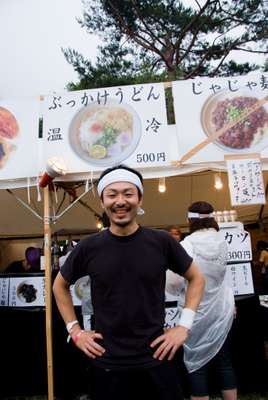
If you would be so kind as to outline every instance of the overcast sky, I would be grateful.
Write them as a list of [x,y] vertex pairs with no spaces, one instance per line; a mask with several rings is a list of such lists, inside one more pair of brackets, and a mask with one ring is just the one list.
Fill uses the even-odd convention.
[[[95,59],[98,39],[91,35],[87,34],[85,29],[82,29],[76,20],[81,14],[81,0],[0,0],[0,52],[1,56],[0,71],[0,97],[8,97],[47,94],[56,91],[62,91],[68,82],[77,81],[78,77],[72,66],[68,64],[63,55],[61,48],[71,47],[81,52],[84,56],[93,60]],[[254,60],[256,56],[243,53],[240,61]],[[190,5],[194,0],[184,0]]]
[[77,80],[77,75],[74,71],[72,66],[68,64],[60,49],[68,47],[74,48],[92,59],[96,56],[97,38],[87,34],[85,29],[82,29],[76,20],[81,14],[81,0],[0,0],[0,52],[1,56],[0,71],[0,97],[13,97],[17,95],[45,94],[54,91],[62,90],[69,81]]

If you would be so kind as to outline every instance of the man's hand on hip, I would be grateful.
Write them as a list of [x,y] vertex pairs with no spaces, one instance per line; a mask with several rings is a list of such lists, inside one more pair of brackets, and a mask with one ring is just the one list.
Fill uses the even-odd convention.
[[172,360],[176,352],[180,346],[184,343],[188,336],[188,329],[182,326],[175,326],[177,327],[170,328],[165,331],[165,333],[160,336],[153,341],[150,346],[153,348],[158,345],[160,345],[152,356],[157,359],[162,360],[168,355],[168,360]]
[[78,348],[79,348],[89,357],[95,359],[96,357],[100,357],[105,351],[105,349],[94,340],[99,339],[103,339],[103,336],[99,333],[94,332],[96,331],[81,331],[77,334],[73,336],[72,337],[72,338]]

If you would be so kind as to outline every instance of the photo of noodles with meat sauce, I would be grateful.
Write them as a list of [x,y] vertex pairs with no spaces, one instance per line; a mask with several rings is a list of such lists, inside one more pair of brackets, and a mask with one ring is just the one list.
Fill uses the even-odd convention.
[[15,117],[10,111],[3,107],[0,107],[0,135],[2,138],[13,139],[17,136],[18,132],[18,125],[17,121]]
[[9,143],[0,137],[0,168],[3,168],[5,165],[11,152],[15,149],[15,147],[14,145]]
[[13,114],[7,109],[3,107],[0,107],[0,168],[3,168],[8,160],[11,152],[16,149],[16,145],[12,141],[17,137],[19,130],[18,122]]
[[117,104],[111,101],[106,105],[93,104],[79,111],[73,120],[70,126],[70,143],[75,153],[88,162],[99,165],[108,165],[115,162],[120,162],[124,159],[130,156],[137,146],[141,135],[141,130],[139,118],[133,109],[127,105]]
[[[251,149],[261,144],[262,139],[268,134],[268,113],[263,105],[261,106],[231,128],[225,131],[215,140],[215,144],[230,150],[241,150]],[[225,93],[225,96],[223,95],[216,96],[204,105],[201,118],[204,129],[208,135],[221,129],[225,126],[241,116],[245,111],[250,109],[259,99],[256,97],[245,95],[235,95],[231,96]]]

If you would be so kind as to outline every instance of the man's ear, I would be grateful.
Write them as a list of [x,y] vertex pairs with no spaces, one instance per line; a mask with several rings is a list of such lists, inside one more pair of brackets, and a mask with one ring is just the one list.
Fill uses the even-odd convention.
[[104,205],[101,199],[100,202],[102,209],[104,209]]

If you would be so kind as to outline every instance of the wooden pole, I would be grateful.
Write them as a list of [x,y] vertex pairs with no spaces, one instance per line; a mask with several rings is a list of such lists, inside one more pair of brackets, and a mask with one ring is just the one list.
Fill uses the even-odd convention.
[[46,310],[45,308],[46,322],[46,338],[47,360],[48,389],[48,400],[54,400],[54,392],[53,369],[53,361],[52,338],[52,295],[51,262],[51,236],[50,213],[50,196],[48,184],[44,189],[44,245],[45,267],[45,302]]

